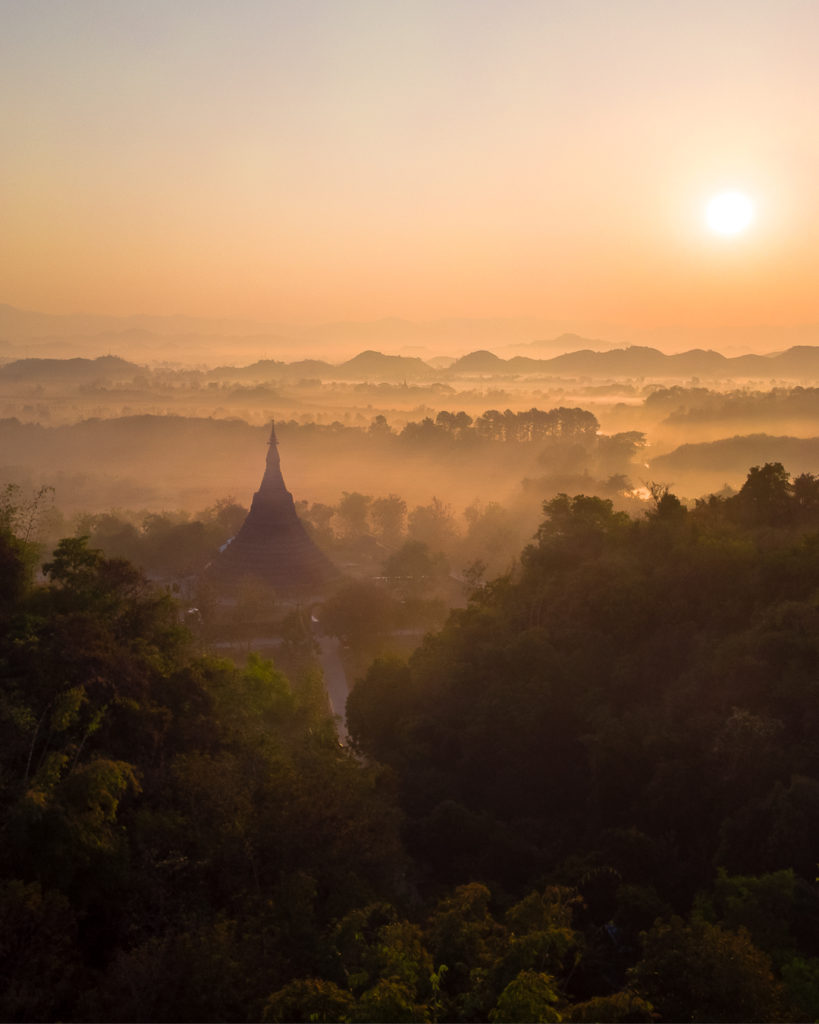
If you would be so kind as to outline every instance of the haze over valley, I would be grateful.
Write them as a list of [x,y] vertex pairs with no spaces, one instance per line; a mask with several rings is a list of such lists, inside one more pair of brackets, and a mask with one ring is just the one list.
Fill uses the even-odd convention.
[[[267,358],[247,363],[181,365],[166,360],[141,363],[117,355],[5,359],[0,365],[0,436],[4,477],[27,486],[54,485],[58,505],[68,513],[117,507],[152,510],[201,508],[229,494],[247,500],[257,485],[259,438],[274,418],[288,442],[289,479],[300,500],[333,504],[345,490],[402,494],[408,501],[424,504],[435,496],[461,510],[474,501],[494,500],[513,506],[540,501],[571,486],[594,491],[618,475],[613,495],[625,508],[646,497],[646,484],[661,480],[690,501],[726,487],[738,488],[749,464],[781,460],[798,473],[819,470],[819,347],[801,345],[765,354],[726,355],[702,348],[675,353],[564,334],[537,345],[538,355],[509,355],[478,348],[459,355],[420,356],[365,350],[343,360]],[[579,440],[547,429],[504,428],[501,417],[535,410],[545,414],[558,409],[580,409],[594,417],[595,427]],[[471,422],[452,429],[446,418],[463,413]]]
[[819,4],[795,0],[389,0],[70,0],[0,0],[0,838],[0,1021],[569,1023],[808,1022],[819,1020],[819,132]]

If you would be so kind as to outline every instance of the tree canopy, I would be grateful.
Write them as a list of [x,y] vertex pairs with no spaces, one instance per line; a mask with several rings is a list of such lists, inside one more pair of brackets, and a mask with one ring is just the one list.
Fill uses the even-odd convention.
[[[648,515],[633,519],[599,496],[562,494],[544,504],[544,520],[513,571],[485,583],[406,659],[382,657],[369,666],[350,694],[347,719],[355,751],[340,747],[317,675],[289,679],[270,661],[252,654],[242,666],[199,652],[181,625],[180,608],[131,564],[76,537],[62,540],[35,580],[30,542],[0,522],[0,561],[10,582],[0,603],[0,1016],[16,1020],[660,1021],[813,1020],[819,1015],[819,899],[815,882],[819,829],[819,674],[819,519],[811,477],[793,479],[775,463],[752,470],[740,493],[686,507],[661,485]],[[371,589],[328,606],[340,634],[383,612],[384,599]],[[440,562],[419,540],[401,552],[395,566],[436,573]]]

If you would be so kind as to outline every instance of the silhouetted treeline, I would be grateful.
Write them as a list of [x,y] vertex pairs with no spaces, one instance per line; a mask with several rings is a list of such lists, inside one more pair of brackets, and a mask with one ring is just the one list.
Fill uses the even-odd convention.
[[700,387],[673,386],[666,388],[657,388],[645,397],[642,407],[647,414],[663,414],[659,426],[667,432],[708,425],[714,428],[726,426],[734,432],[785,427],[793,429],[804,423],[814,434],[819,414],[819,389],[812,387],[776,387],[766,390],[744,388],[721,391]]
[[[588,476],[587,488],[602,488],[612,476],[636,477],[634,462],[645,438],[634,430],[609,436],[600,433],[595,417],[587,410],[559,408],[519,412],[490,410],[473,419],[465,410],[441,411],[435,418],[414,419],[395,430],[381,414],[358,426],[277,420],[285,479],[296,500],[309,500],[311,505],[336,505],[344,492],[400,495],[410,507],[427,505],[433,497],[457,508],[499,502],[510,508],[520,499],[528,501],[525,536],[532,530],[539,499],[566,487],[566,476]],[[47,484],[54,486],[56,504],[67,516],[127,509],[153,514],[211,506],[224,495],[234,495],[238,503],[248,507],[261,477],[269,427],[255,427],[242,421],[174,416],[140,416],[91,420],[54,428],[11,420],[0,420],[0,446],[4,452],[0,476],[29,488]],[[521,490],[522,479],[547,481],[533,503]],[[630,489],[621,482],[615,490]]]
[[809,472],[819,472],[819,437],[789,437],[755,433],[750,435],[729,437],[719,441],[683,444],[673,451],[652,460],[650,470],[655,479],[673,481],[674,488],[679,494],[698,495],[721,490],[733,480],[739,488],[738,467],[747,465],[751,459],[794,464]]

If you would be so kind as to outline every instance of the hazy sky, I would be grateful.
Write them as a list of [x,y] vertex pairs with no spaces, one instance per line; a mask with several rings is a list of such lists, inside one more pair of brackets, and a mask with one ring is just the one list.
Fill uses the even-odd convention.
[[[49,312],[178,313],[303,322],[384,317],[529,316],[654,326],[819,322],[819,0],[601,0],[172,0],[0,0],[0,302]],[[756,219],[745,233],[725,239],[706,230],[703,210],[708,197],[728,187],[745,191],[755,203]]]

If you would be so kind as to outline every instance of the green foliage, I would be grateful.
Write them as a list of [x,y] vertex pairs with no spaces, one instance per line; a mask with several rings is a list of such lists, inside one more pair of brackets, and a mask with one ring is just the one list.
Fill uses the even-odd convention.
[[448,967],[445,983],[448,999],[445,1005],[445,1019],[473,1019],[475,1015],[485,1017],[492,1006],[495,998],[491,975],[504,947],[505,931],[490,913],[491,893],[487,887],[478,883],[458,886],[452,894],[441,899],[428,919],[425,931],[428,946],[435,962]]
[[541,892],[532,892],[507,912],[505,920],[510,936],[506,953],[502,961],[503,972],[519,976],[522,971],[545,971],[556,977],[568,972],[579,957],[579,937],[572,927],[573,911],[580,901],[573,890],[552,886]]
[[[520,573],[479,588],[466,610],[455,612],[439,635],[428,637],[403,669],[376,662],[350,701],[350,722],[357,747],[397,769],[403,805],[414,819],[413,850],[447,883],[470,872],[511,885],[522,884],[538,854],[553,863],[585,846],[587,829],[637,829],[651,841],[669,844],[668,858],[652,879],[655,893],[641,911],[631,895],[630,928],[650,910],[678,899],[681,873],[689,895],[708,880],[716,864],[744,875],[793,867],[806,877],[819,836],[813,787],[819,768],[815,752],[817,639],[815,594],[819,588],[819,557],[814,543],[794,524],[773,538],[767,524],[751,525],[729,513],[733,499],[687,512],[665,491],[652,514],[636,522],[599,497],[560,495],[545,504],[546,518],[524,554]],[[778,469],[764,476],[782,482]]]
[[698,905],[703,916],[732,930],[746,929],[757,946],[779,961],[792,955],[794,939],[790,926],[797,914],[797,891],[795,874],[790,869],[759,876],[730,876],[721,868],[709,894],[701,898]]
[[598,1024],[598,1022],[644,1022],[651,1024],[657,1019],[653,1005],[628,988],[610,995],[597,996],[569,1008],[566,1019],[581,1024]]
[[[0,1008],[9,1019],[232,1020],[812,1020],[818,1006],[815,867],[819,830],[819,675],[819,519],[810,478],[792,482],[776,464],[751,473],[746,492],[688,509],[662,487],[651,514],[632,521],[604,497],[561,494],[544,505],[545,519],[517,570],[485,584],[405,661],[382,657],[367,669],[349,697],[347,722],[357,756],[340,747],[296,620],[290,624],[294,686],[272,662],[252,654],[244,666],[195,653],[171,598],[153,589],[135,567],[78,536],[60,543],[39,585],[26,576],[21,541],[0,530],[0,556],[12,569],[0,612]],[[386,592],[369,585],[342,591],[324,605],[324,627],[363,649],[396,620]],[[499,413],[479,425],[488,435],[540,430],[538,418]],[[398,535],[400,503],[391,502],[381,526],[371,502],[366,529]],[[439,549],[415,544],[394,556],[433,571]],[[473,510],[475,536],[494,536],[504,517],[489,508]],[[425,428],[457,442],[477,428],[445,417]],[[587,444],[592,426],[565,414],[560,431]],[[448,522],[433,506],[410,529]]]
[[329,981],[318,978],[305,978],[292,981],[272,995],[265,1006],[262,1017],[263,1021],[272,1024],[279,1022],[324,1022],[350,1022],[353,1018],[355,1000],[352,994]]
[[390,752],[396,749],[394,729],[401,720],[407,706],[411,676],[408,668],[403,662],[395,658],[377,660],[364,678],[358,681],[348,697],[346,711],[347,728],[356,749],[383,762],[390,761]]
[[794,1010],[794,1019],[803,1019],[816,1020],[819,1016],[819,958],[794,957],[782,966],[782,975],[787,1001]]
[[[211,1019],[257,1017],[271,992],[317,970],[321,932],[335,916],[393,886],[405,866],[398,838],[399,819],[377,770],[363,767],[339,746],[328,713],[306,684],[298,697],[272,663],[252,654],[243,669],[223,660],[196,657],[178,623],[178,608],[128,564],[89,547],[82,537],[61,542],[48,566],[45,584],[17,594],[0,632],[0,829],[0,877],[8,879],[0,904],[10,935],[0,950],[0,970],[10,963],[5,1009],[10,1019]],[[22,966],[19,953],[28,918],[45,934],[63,910],[69,951],[54,941],[62,969],[45,964],[32,938],[31,971]],[[34,971],[38,969],[47,989],[38,992]]]
[[53,556],[53,561],[44,564],[43,571],[55,583],[69,590],[80,592],[89,590],[99,578],[99,571],[105,563],[102,551],[98,549],[89,549],[87,545],[89,537],[74,537],[61,540]]
[[364,992],[358,1001],[354,1018],[356,1021],[377,1023],[382,1021],[401,1022],[424,1022],[428,1016],[424,1007],[413,1002],[411,992],[407,986],[398,981],[388,978],[380,980],[371,988]]
[[769,1021],[781,1019],[783,1009],[781,988],[774,979],[769,958],[756,947],[744,929],[734,932],[697,920],[688,925],[677,916],[666,923],[658,923],[645,935],[643,957],[630,974],[634,988],[657,1009],[662,1019],[678,1021]]
[[193,517],[183,512],[135,514],[115,510],[79,517],[76,524],[77,536],[84,535],[109,558],[125,558],[155,574],[165,576],[186,576],[202,570],[223,544],[237,533],[247,513],[246,509],[229,497],[219,500]]
[[559,1000],[554,990],[554,979],[546,973],[527,970],[521,972],[508,984],[499,997],[495,1008],[490,1012],[489,1019],[494,1022],[560,1022],[563,1018],[553,1005]]

